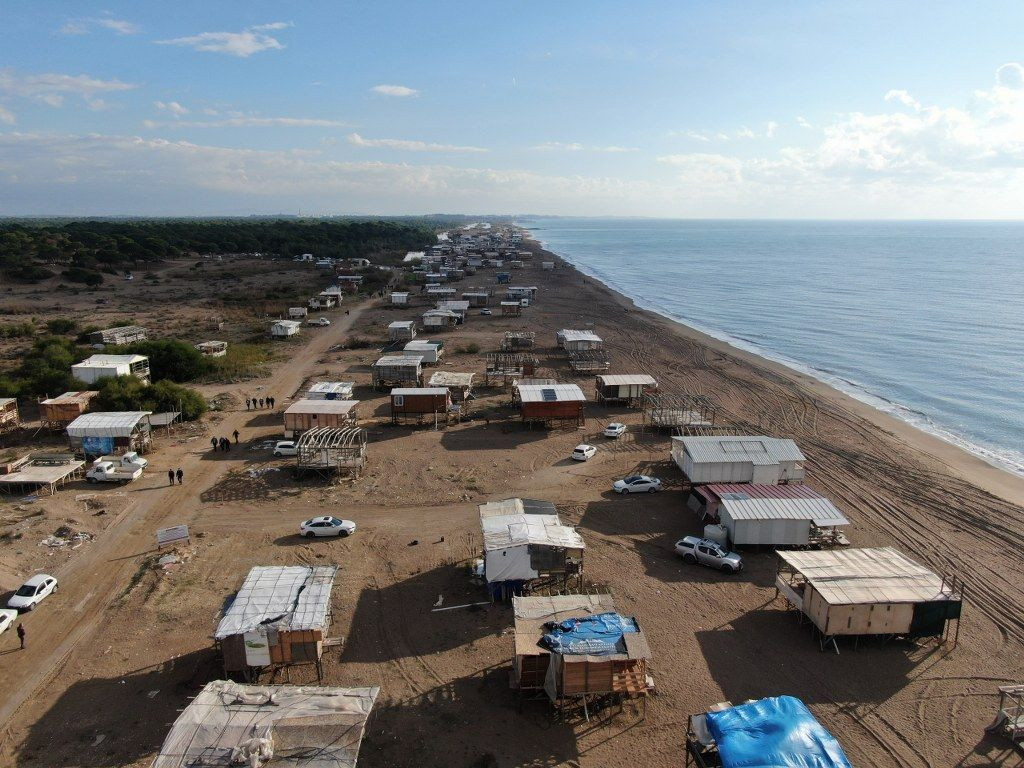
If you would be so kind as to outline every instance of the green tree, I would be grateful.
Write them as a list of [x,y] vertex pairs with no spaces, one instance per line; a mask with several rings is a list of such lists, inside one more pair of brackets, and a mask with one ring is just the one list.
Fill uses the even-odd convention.
[[119,348],[118,352],[144,355],[149,358],[151,376],[154,381],[168,379],[174,382],[184,382],[193,381],[208,373],[211,369],[210,361],[201,354],[193,345],[174,339],[158,339],[138,342]]

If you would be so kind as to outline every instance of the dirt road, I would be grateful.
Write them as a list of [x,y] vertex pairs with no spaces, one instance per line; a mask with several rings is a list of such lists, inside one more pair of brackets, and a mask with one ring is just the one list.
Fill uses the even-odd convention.
[[[199,494],[242,461],[245,455],[238,449],[224,453],[212,453],[208,440],[199,437],[183,444],[163,443],[149,457],[151,470],[125,490],[133,499],[96,541],[55,573],[61,589],[35,612],[23,616],[28,640],[26,651],[0,655],[0,674],[4,681],[5,698],[0,705],[0,734],[19,707],[55,674],[75,647],[96,635],[108,606],[131,581],[131,571],[138,556],[153,549],[156,528],[189,522],[200,506]],[[318,360],[333,346],[341,342],[367,306],[368,301],[355,307],[326,329],[314,329],[315,339],[295,348],[295,354],[266,379],[228,387],[215,387],[218,392],[234,392],[243,402],[247,392],[273,393],[282,404],[316,368]],[[248,420],[256,415],[243,409],[226,413],[216,427],[216,435],[229,437],[235,429],[245,433]],[[181,485],[167,486],[166,468],[183,468],[185,482]]]

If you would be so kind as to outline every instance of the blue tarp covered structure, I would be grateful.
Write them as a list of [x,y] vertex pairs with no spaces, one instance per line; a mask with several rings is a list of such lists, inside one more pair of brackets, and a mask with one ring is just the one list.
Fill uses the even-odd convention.
[[565,620],[553,626],[551,630],[542,637],[541,643],[552,652],[564,655],[610,655],[626,652],[623,636],[628,633],[637,633],[639,629],[634,619],[622,616],[614,612],[609,612]]
[[853,768],[837,740],[817,721],[802,701],[790,696],[779,696],[737,706],[722,711],[706,713],[708,728],[716,743],[723,768]]

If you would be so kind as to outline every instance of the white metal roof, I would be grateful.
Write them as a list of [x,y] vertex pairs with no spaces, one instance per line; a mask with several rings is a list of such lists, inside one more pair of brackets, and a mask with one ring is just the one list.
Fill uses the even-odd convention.
[[115,355],[97,354],[91,356],[77,364],[73,365],[72,368],[81,367],[105,367],[125,365],[129,365],[148,360],[145,356],[133,354],[123,355]]
[[575,341],[593,341],[600,342],[603,340],[598,335],[591,331],[586,330],[563,329],[557,333],[564,342]]
[[286,409],[285,414],[334,414],[343,415],[348,413],[358,405],[360,401],[353,400],[301,399],[294,402]]
[[410,293],[406,292],[393,291],[390,295],[393,297],[408,297]]
[[806,460],[793,440],[773,438],[764,436],[689,436],[685,437],[673,437],[673,441],[681,441],[685,451],[695,463],[738,463],[747,462],[757,465],[770,465],[786,461],[802,461]]
[[605,385],[610,386],[650,385],[654,385],[657,383],[653,376],[642,374],[616,374],[612,375],[606,374],[601,374],[596,377]]
[[833,605],[918,602],[951,599],[953,595],[952,589],[936,574],[905,556],[893,547],[839,550],[805,551],[779,551],[779,557],[802,574],[826,602]]
[[282,630],[324,629],[326,625],[333,583],[338,566],[257,566],[252,568],[230,607],[226,610],[215,633],[217,639],[252,631],[262,625]]
[[78,417],[67,426],[67,434],[71,437],[129,437],[141,420],[150,415],[149,411],[133,411],[131,412],[99,412],[84,414]]
[[311,385],[308,390],[308,393],[339,394],[351,393],[354,387],[354,382],[330,381],[332,382],[318,382]]
[[416,395],[432,395],[443,396],[448,394],[448,389],[441,387],[419,387],[417,388],[393,388],[389,394],[394,395],[412,396]]
[[586,397],[578,385],[572,384],[536,385],[518,384],[517,389],[520,402],[563,402],[586,401]]
[[422,357],[416,356],[402,356],[384,356],[378,359],[373,365],[374,367],[401,366],[422,366]]
[[557,515],[539,515],[513,514],[481,517],[485,551],[492,551],[529,544],[574,549],[585,549],[584,540],[574,528],[562,525]]
[[398,321],[394,321],[389,324],[389,329],[407,329],[412,327],[415,325],[415,321],[409,320],[400,320]]
[[4,397],[6,398],[0,398],[0,407],[3,407],[9,404],[9,403],[16,402],[16,398]]
[[468,310],[470,301],[466,300],[443,300],[438,302],[437,303],[439,309],[448,309],[454,311],[464,311]]
[[433,373],[429,381],[429,385],[433,387],[471,387],[475,373],[437,371]]
[[431,309],[423,313],[423,317],[441,317],[456,318],[459,316],[455,312],[445,309]]
[[777,498],[751,497],[740,491],[722,494],[719,502],[733,520],[809,520],[818,526],[827,527],[848,525],[849,521],[831,501],[823,497],[813,498]]
[[234,754],[255,736],[272,740],[274,753],[270,763],[259,763],[274,768],[355,768],[366,724],[380,689],[376,687],[359,688],[277,685],[266,686],[244,685],[230,681],[216,680],[208,683],[176,719],[152,764],[152,768],[188,768],[201,765],[211,768],[237,766]]
[[301,322],[293,320],[282,320],[273,321],[272,325],[277,326],[295,328],[301,327]]

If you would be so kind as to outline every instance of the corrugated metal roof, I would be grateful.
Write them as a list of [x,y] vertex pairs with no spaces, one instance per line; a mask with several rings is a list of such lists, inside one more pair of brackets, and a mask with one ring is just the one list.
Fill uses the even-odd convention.
[[391,396],[398,395],[407,396],[430,395],[444,396],[448,394],[448,390],[443,387],[420,387],[418,388],[393,388],[390,393]]
[[218,625],[215,636],[219,639],[253,630],[261,626],[287,630],[321,629],[325,627],[333,583],[338,566],[258,566],[251,569],[244,583]]
[[816,525],[825,527],[849,525],[849,522],[832,502],[823,497],[809,498],[777,498],[748,496],[742,491],[720,495],[722,506],[733,520],[809,520]]
[[779,557],[802,574],[827,603],[835,605],[886,603],[908,603],[952,599],[952,589],[937,575],[891,547],[858,549],[814,551],[779,551]]
[[308,388],[308,393],[339,394],[351,394],[354,387],[354,382],[316,382]]
[[612,375],[603,374],[596,376],[605,386],[655,385],[657,383],[653,376],[643,374],[626,374],[620,375],[616,374]]
[[768,465],[786,461],[805,461],[804,457],[793,440],[772,438],[764,436],[691,436],[687,437],[673,437],[673,441],[681,441],[686,452],[695,463],[734,463],[749,462],[756,465]]
[[294,402],[286,409],[285,414],[332,414],[343,415],[348,413],[358,405],[360,401],[353,400],[301,399]]
[[519,398],[521,402],[565,402],[586,401],[586,397],[578,385],[574,384],[532,385],[519,384],[517,388]]
[[412,327],[415,325],[415,321],[409,320],[405,320],[403,321],[394,321],[389,324],[389,329],[407,329]]
[[401,366],[422,366],[422,358],[410,356],[383,356],[376,361],[373,365],[374,367]]
[[132,412],[99,412],[84,414],[78,417],[67,426],[67,434],[71,437],[129,437],[141,420],[150,415],[149,411],[134,411]]
[[439,309],[448,309],[454,311],[466,311],[469,307],[469,301],[463,300],[443,300],[438,302],[437,303]]
[[98,354],[93,355],[77,364],[73,365],[72,368],[81,367],[103,367],[121,365],[129,365],[138,362],[146,361],[148,358],[144,356],[135,354],[123,355],[114,355]]
[[603,340],[598,335],[591,331],[587,330],[561,329],[557,334],[563,342],[578,341],[593,341],[600,342]]

